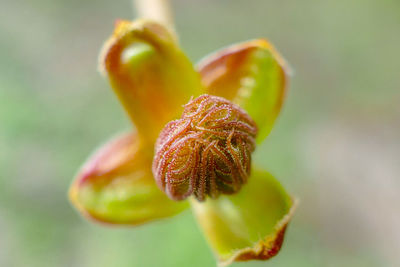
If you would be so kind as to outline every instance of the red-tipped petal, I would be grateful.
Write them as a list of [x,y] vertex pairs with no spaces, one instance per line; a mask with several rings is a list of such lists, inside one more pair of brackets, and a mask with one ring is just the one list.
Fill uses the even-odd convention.
[[70,200],[74,205],[83,215],[101,222],[113,224],[122,224],[135,225],[158,219],[174,215],[185,209],[187,205],[183,202],[178,203],[171,200],[161,191],[158,188],[154,181],[151,171],[151,162],[152,152],[142,148],[141,144],[136,135],[132,134],[127,134],[113,139],[93,154],[79,172],[70,189]]
[[259,39],[234,45],[217,52],[207,57],[198,64],[198,70],[202,77],[202,81],[208,94],[221,96],[241,106],[254,119],[258,126],[260,131],[257,140],[262,141],[269,133],[272,128],[274,122],[280,111],[284,99],[289,69],[283,59],[271,44],[262,39]]
[[282,245],[286,228],[293,214],[296,203],[285,191],[275,178],[269,174],[265,172],[254,169],[248,183],[238,194],[230,196],[221,196],[216,199],[208,199],[204,202],[199,202],[195,200],[191,201],[193,211],[209,243],[217,257],[220,265],[227,265],[235,261],[260,260],[266,260],[276,255],[279,251]]

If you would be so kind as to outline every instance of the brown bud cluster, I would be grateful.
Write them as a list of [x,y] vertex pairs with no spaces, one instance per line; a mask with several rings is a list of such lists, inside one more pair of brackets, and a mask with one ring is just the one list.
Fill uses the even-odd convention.
[[222,194],[232,194],[238,192],[249,176],[251,167],[251,154],[255,148],[255,139],[257,132],[257,127],[255,123],[245,111],[238,106],[223,98],[209,95],[203,95],[185,104],[182,118],[169,122],[161,132],[156,144],[153,165],[153,173],[158,185],[171,199],[182,200],[193,194],[199,201],[203,201],[208,196],[215,198]]

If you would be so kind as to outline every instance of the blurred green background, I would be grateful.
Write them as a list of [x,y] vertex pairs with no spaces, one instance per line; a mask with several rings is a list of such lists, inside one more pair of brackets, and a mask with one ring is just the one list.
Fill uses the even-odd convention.
[[[283,111],[271,135],[256,151],[255,161],[276,176],[288,190],[301,199],[301,204],[289,228],[281,253],[270,261],[233,264],[240,266],[400,266],[400,14],[400,0],[282,0],[278,1],[258,0],[174,0],[173,4],[182,46],[194,62],[210,52],[232,43],[264,36],[273,42],[293,67],[294,74]],[[97,71],[97,56],[102,43],[112,33],[114,20],[118,18],[131,19],[134,13],[130,1],[4,0],[0,8],[0,266],[83,266],[87,267],[118,266],[215,266],[214,258],[189,211],[170,219],[135,228],[109,228],[87,222],[72,208],[67,199],[67,190],[76,171],[92,151],[111,136],[130,127],[128,120],[106,81]]]

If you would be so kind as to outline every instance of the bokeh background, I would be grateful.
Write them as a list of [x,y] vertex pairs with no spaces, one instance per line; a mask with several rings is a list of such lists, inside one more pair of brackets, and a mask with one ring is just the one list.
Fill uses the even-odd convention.
[[[234,266],[400,266],[400,1],[396,0],[250,0],[174,0],[173,4],[182,46],[194,62],[210,52],[232,43],[259,37],[269,38],[287,59],[295,71],[283,112],[267,141],[257,148],[255,161],[275,175],[289,191],[301,199],[301,204],[289,228],[281,253],[270,261],[235,264]],[[112,33],[114,19],[134,17],[131,1],[79,0],[2,0],[0,10],[0,266],[82,266],[86,267],[133,266],[215,266],[214,258],[189,211],[170,219],[137,228],[108,228],[84,221],[68,202],[67,190],[76,171],[94,148],[114,134],[130,128],[128,120],[106,81],[97,71],[97,56],[102,43]]]

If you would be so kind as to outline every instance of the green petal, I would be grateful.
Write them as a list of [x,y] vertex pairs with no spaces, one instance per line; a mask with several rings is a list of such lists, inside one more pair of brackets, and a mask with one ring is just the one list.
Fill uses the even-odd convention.
[[143,149],[136,135],[128,134],[116,138],[101,148],[91,157],[78,174],[70,190],[70,197],[71,201],[82,214],[97,221],[114,224],[124,224],[135,225],[162,218],[171,216],[180,212],[188,206],[186,202],[176,202],[169,199],[156,185],[151,172],[151,164],[152,150]]
[[280,111],[284,98],[288,75],[288,68],[285,62],[273,46],[263,39],[259,39],[231,46],[215,53],[200,62],[198,69],[202,77],[202,81],[208,94],[221,96],[236,103],[246,110],[251,117],[255,120],[259,128],[258,142],[262,141],[268,135],[272,128],[274,122]]
[[114,33],[104,46],[100,59],[100,68],[107,75],[114,90],[137,129],[138,133],[144,141],[154,142],[163,126],[169,121],[178,117],[183,110],[182,105],[186,104],[192,96],[197,96],[203,93],[199,75],[195,71],[190,61],[181,50],[168,30],[158,23],[146,20],[138,20],[133,22],[127,21],[117,21]]
[[199,202],[195,200],[191,201],[193,211],[210,245],[217,256],[218,260],[221,265],[228,265],[234,261],[259,260],[265,260],[270,258],[278,253],[281,247],[286,227],[292,216],[295,207],[295,203],[285,191],[284,189],[274,177],[265,172],[254,169],[249,182],[238,194],[230,196],[222,196],[217,199],[208,199],[204,202]]

